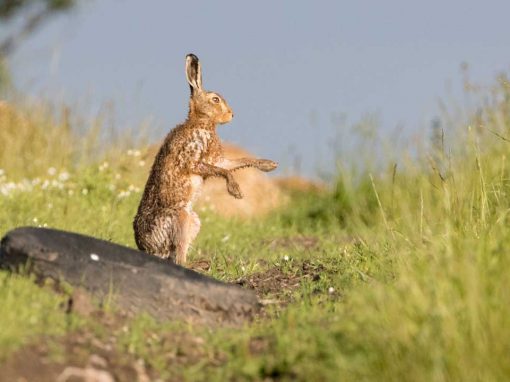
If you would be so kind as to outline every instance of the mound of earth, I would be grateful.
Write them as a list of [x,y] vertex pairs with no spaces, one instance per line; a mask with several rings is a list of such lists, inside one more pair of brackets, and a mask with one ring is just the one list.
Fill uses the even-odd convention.
[[[234,176],[241,188],[243,195],[243,199],[235,199],[226,192],[226,185],[224,179],[214,178],[208,179],[204,184],[203,192],[198,202],[198,206],[209,208],[223,216],[229,217],[233,216],[246,218],[263,215],[279,206],[286,201],[286,196],[274,182],[270,176],[256,169],[250,168],[246,168],[234,172]],[[255,156],[244,150],[231,144],[224,144],[225,153],[225,157],[230,158],[238,158],[245,157],[254,158]]]

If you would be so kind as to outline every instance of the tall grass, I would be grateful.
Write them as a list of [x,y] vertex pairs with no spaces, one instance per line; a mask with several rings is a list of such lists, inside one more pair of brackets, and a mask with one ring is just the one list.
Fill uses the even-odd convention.
[[126,129],[121,133],[110,122],[112,111],[107,107],[94,118],[85,119],[76,114],[67,106],[55,106],[45,101],[9,103],[0,99],[0,168],[14,180],[46,176],[50,168],[75,172],[79,172],[88,166],[106,162],[108,171],[123,171],[125,177],[138,178],[141,173],[145,174],[150,163],[136,166],[132,166],[135,158],[138,163],[146,158],[148,146],[145,136],[148,126],[141,126],[136,134],[132,131]]
[[[344,302],[335,307],[335,313],[330,315],[331,322],[324,334],[338,340],[328,340],[328,346],[336,347],[340,357],[334,363],[344,375],[379,380],[504,380],[510,377],[510,368],[507,357],[510,346],[510,296],[507,292],[510,287],[508,249],[510,245],[509,223],[510,199],[508,154],[510,147],[510,86],[503,77],[474,119],[450,132],[454,139],[448,152],[442,152],[433,160],[430,154],[373,177],[369,175],[373,188],[369,190],[362,181],[347,197],[343,195],[336,200],[343,206],[347,198],[353,206],[347,217],[336,213],[337,218],[361,239],[394,274],[393,282],[381,283],[375,278],[362,287],[352,290]],[[375,197],[377,204],[366,205]],[[347,361],[340,355],[347,352]],[[343,179],[338,179],[343,190]],[[360,364],[351,361],[362,359]],[[335,208],[328,208],[334,214]]]

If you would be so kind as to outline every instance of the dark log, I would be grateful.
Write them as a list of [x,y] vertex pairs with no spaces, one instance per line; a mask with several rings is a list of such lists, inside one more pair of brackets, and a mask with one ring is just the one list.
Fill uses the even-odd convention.
[[63,280],[73,286],[83,288],[101,301],[111,301],[122,310],[131,313],[147,312],[159,319],[186,319],[208,323],[225,321],[235,323],[253,315],[260,308],[254,292],[230,284],[224,283],[154,256],[129,248],[83,235],[51,229],[30,227],[23,227],[11,231],[5,235],[1,242],[0,253],[0,266],[14,271],[25,269],[41,278],[49,278],[59,281]]

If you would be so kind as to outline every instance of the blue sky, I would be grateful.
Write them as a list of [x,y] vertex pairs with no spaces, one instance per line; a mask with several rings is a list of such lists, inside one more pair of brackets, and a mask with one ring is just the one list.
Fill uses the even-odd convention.
[[114,101],[118,126],[134,127],[149,117],[155,122],[151,134],[154,140],[161,139],[168,130],[185,118],[189,91],[184,76],[184,56],[191,51],[202,60],[205,88],[222,93],[235,111],[233,123],[219,127],[221,138],[238,143],[255,153],[281,162],[287,168],[291,166],[293,154],[300,157],[303,171],[308,174],[332,163],[329,143],[340,127],[331,122],[333,115],[344,114],[352,124],[368,113],[377,113],[384,131],[388,131],[398,125],[409,133],[422,131],[437,113],[437,99],[460,90],[459,66],[463,61],[470,64],[471,78],[483,84],[491,84],[498,72],[510,70],[510,2],[506,1],[328,1],[217,1],[186,2],[117,0],[85,1],[71,14],[55,19],[24,44],[10,60],[16,84],[30,95],[40,95],[79,106],[85,114],[94,115],[106,101]]

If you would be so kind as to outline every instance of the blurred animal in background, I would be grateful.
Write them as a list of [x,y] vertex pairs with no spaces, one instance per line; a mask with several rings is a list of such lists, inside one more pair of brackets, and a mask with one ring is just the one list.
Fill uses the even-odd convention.
[[195,54],[187,54],[186,59],[186,75],[190,88],[189,112],[187,120],[173,129],[167,136],[157,154],[150,172],[139,207],[133,223],[136,243],[139,249],[153,255],[169,259],[181,265],[186,263],[186,256],[190,245],[200,231],[200,221],[198,216],[193,210],[193,204],[199,193],[204,180],[211,177],[219,177],[225,180],[228,193],[239,200],[243,197],[239,186],[231,172],[242,168],[253,167],[265,172],[274,170],[278,164],[270,160],[249,158],[229,159],[225,158],[220,140],[216,131],[217,125],[230,122],[233,117],[233,112],[223,97],[219,93],[207,91],[202,88],[201,64]]
[[[201,210],[209,210],[218,215],[225,217],[248,218],[261,217],[269,212],[282,205],[288,198],[275,183],[274,178],[254,168],[247,168],[236,173],[236,180],[243,190],[243,199],[234,199],[224,191],[224,182],[218,178],[212,178],[205,182],[200,196],[197,201],[197,207]],[[225,157],[236,157],[255,158],[251,153],[238,146],[226,142],[222,144]]]

